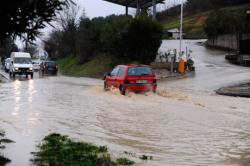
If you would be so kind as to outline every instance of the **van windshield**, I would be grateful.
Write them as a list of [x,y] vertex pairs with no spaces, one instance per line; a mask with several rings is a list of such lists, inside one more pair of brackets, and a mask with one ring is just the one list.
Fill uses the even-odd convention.
[[128,68],[128,76],[139,76],[148,75],[152,75],[152,72],[150,68],[148,67],[130,67],[132,68]]
[[32,62],[30,58],[29,58],[18,57],[14,59],[14,63],[19,64],[32,64]]

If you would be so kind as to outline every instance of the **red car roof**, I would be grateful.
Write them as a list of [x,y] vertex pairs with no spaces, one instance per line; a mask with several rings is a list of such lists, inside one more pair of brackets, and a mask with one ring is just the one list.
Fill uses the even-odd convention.
[[120,65],[118,66],[129,67],[151,67],[149,65],[137,64],[128,64],[126,65]]

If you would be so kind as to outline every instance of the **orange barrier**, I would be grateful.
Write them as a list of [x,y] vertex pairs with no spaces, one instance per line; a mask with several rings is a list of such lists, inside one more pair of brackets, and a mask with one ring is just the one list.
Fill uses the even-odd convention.
[[183,59],[181,58],[179,61],[178,68],[178,72],[181,74],[185,74],[185,63]]

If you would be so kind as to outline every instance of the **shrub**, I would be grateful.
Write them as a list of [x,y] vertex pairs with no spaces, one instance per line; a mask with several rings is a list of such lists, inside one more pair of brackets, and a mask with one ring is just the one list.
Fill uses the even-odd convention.
[[[38,152],[33,152],[34,157],[32,160],[33,164],[39,166],[51,165],[56,166],[113,166],[121,164],[111,161],[110,154],[109,154],[106,146],[96,146],[92,144],[81,142],[74,141],[67,137],[59,134],[54,133],[49,135],[44,138],[42,144],[38,146],[39,150]],[[125,159],[127,163],[133,163],[131,160]]]
[[158,23],[156,21],[152,21],[149,17],[140,17],[133,19],[130,25],[128,30],[128,34],[126,42],[127,50],[126,49],[129,59],[129,60],[136,61],[138,61],[142,63],[148,64],[154,60],[157,54],[159,48],[161,44],[162,34],[162,26]]
[[102,45],[102,51],[103,51],[122,58],[126,57],[128,44],[128,40],[127,42],[126,39],[128,35],[128,31],[132,18],[133,17],[127,17],[122,15],[120,16],[110,16],[106,18],[106,23],[102,29],[100,38]]
[[[13,141],[8,139],[4,138],[5,134],[3,131],[0,131],[0,149],[5,149],[5,146],[3,144],[9,143],[13,143]],[[0,166],[3,166],[11,162],[11,160],[1,155],[1,152],[0,155]]]
[[128,61],[139,61],[137,62],[148,64],[154,60],[159,48],[161,44],[162,34],[162,28],[160,24],[154,21],[148,17],[139,17],[132,19],[131,17],[119,16],[118,18],[114,17],[111,22],[107,23],[102,30],[101,39],[102,44],[103,42],[103,47],[104,51],[117,56],[124,59]]

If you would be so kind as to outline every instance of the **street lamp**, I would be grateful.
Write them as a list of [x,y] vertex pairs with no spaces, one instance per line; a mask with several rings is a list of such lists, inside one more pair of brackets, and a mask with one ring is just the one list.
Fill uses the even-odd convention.
[[180,25],[180,37],[179,35],[180,41],[180,55],[182,51],[182,36],[183,32],[182,34],[183,30],[183,0],[181,0],[181,12]]

